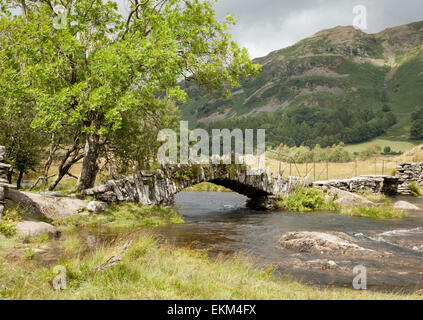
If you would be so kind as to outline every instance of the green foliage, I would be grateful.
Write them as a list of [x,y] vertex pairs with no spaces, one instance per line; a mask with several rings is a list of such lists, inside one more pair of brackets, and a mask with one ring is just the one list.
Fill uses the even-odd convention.
[[349,162],[353,160],[353,154],[345,150],[344,144],[340,142],[340,144],[329,147],[323,148],[318,145],[311,149],[311,148],[306,146],[296,147],[290,147],[282,144],[278,146],[275,150],[269,150],[268,156],[277,160],[288,161],[291,159],[298,163],[325,162],[323,161],[336,162]]
[[415,140],[419,140],[423,139],[423,119],[420,119],[413,121],[410,130],[410,138]]
[[7,237],[11,237],[15,235],[17,233],[16,232],[15,228],[17,223],[21,220],[21,216],[16,208],[8,208],[3,214],[2,218],[0,222],[0,234],[2,234]]
[[[232,41],[228,29],[236,23],[230,14],[221,22],[216,19],[214,9],[215,1],[183,0],[162,1],[158,0],[144,1],[131,5],[130,13],[122,15],[114,1],[88,0],[60,2],[68,14],[65,28],[57,29],[54,25],[57,16],[50,2],[41,1],[36,5],[26,6],[26,15],[12,15],[10,7],[20,7],[21,1],[11,0],[0,9],[0,105],[4,105],[7,113],[27,105],[35,112],[35,118],[30,118],[26,127],[51,133],[69,132],[78,134],[77,139],[90,142],[83,164],[81,184],[91,184],[96,173],[96,161],[102,152],[115,153],[125,165],[129,166],[128,157],[137,164],[149,158],[156,144],[149,144],[160,129],[172,123],[175,103],[186,101],[187,96],[180,84],[181,78],[190,79],[223,97],[227,97],[227,88],[239,86],[239,77],[256,76],[261,66],[251,63],[247,51]],[[140,144],[138,139],[142,139],[144,143]]]
[[230,118],[212,123],[208,125],[200,124],[198,125],[211,132],[212,129],[234,128],[247,129],[266,129],[266,141],[269,146],[275,147],[281,143],[291,146],[304,146],[313,147],[318,144],[323,147],[331,146],[340,142],[349,143],[356,143],[368,140],[382,134],[396,122],[396,116],[391,112],[359,110],[345,107],[340,107],[336,109],[321,109],[312,107],[300,106],[284,110],[280,110],[273,113],[261,113],[252,117]]
[[376,145],[371,145],[364,150],[360,152],[359,153],[359,157],[363,160],[367,160],[367,159],[379,156],[381,153],[381,147]]
[[409,184],[410,190],[412,194],[414,197],[418,197],[422,195],[422,191],[419,185],[414,181],[410,181]]
[[297,186],[294,192],[288,196],[282,198],[275,203],[278,209],[291,211],[294,212],[304,212],[324,210],[329,210],[332,205],[327,203],[325,199],[321,190],[313,188],[306,188],[301,186]]

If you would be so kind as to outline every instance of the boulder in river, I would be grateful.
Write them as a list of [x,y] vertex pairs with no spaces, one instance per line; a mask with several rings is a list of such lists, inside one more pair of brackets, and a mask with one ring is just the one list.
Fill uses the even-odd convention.
[[334,199],[335,199],[335,203],[342,205],[353,206],[376,206],[377,204],[360,195],[332,187],[328,190],[329,195]]
[[415,205],[405,201],[398,201],[393,205],[394,209],[400,210],[404,210],[413,211],[421,210],[420,208]]
[[300,252],[313,253],[330,253],[343,255],[346,254],[353,254],[374,253],[374,250],[366,249],[354,243],[354,238],[351,237],[344,233],[336,232],[327,233],[317,232],[306,232],[288,232],[281,237],[278,242],[282,247],[295,250]]

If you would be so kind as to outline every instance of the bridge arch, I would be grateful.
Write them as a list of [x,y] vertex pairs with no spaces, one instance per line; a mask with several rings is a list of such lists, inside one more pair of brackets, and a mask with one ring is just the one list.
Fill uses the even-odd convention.
[[284,179],[280,175],[276,175],[269,173],[251,174],[245,165],[225,164],[211,165],[186,165],[166,166],[154,171],[137,171],[133,175],[117,180],[109,180],[101,182],[98,186],[83,191],[82,194],[92,196],[99,200],[109,202],[133,202],[148,205],[172,205],[174,200],[174,195],[182,191],[186,188],[204,182],[209,182],[226,187],[249,198],[250,205],[257,207],[270,209],[273,205],[275,197],[286,195],[292,190],[294,185],[298,183],[298,179],[288,178]]

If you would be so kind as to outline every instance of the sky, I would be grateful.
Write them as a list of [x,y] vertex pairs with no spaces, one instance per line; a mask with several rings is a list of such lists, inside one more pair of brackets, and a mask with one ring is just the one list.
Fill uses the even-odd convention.
[[233,38],[242,46],[247,48],[252,58],[264,56],[271,52],[294,44],[298,41],[314,34],[319,31],[341,25],[352,25],[357,14],[353,14],[353,8],[358,5],[362,5],[366,8],[367,16],[367,29],[362,31],[369,33],[376,33],[386,28],[423,20],[423,0],[298,0],[219,0],[216,9],[216,13],[219,18],[224,18],[228,12],[238,17],[238,24],[231,31]]

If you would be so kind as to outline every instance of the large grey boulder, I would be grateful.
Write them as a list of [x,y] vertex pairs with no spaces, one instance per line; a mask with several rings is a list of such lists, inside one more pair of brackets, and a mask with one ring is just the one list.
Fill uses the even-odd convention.
[[87,205],[87,201],[71,198],[63,197],[59,198],[50,196],[41,195],[36,193],[22,192],[15,190],[9,190],[6,198],[20,205],[21,209],[27,214],[34,217],[46,217],[53,220],[56,219],[69,217],[77,214],[85,209]]
[[421,210],[420,208],[415,205],[405,201],[398,201],[393,205],[394,209],[400,210],[404,210],[413,211]]
[[327,253],[339,254],[360,255],[364,253],[372,253],[375,251],[368,249],[366,249],[354,243],[354,238],[351,237],[343,233],[335,232],[330,233],[314,232],[306,232],[288,232],[281,237],[278,242],[282,247],[302,252],[311,253],[318,253],[322,254]]
[[16,226],[16,231],[20,234],[27,238],[41,236],[39,235],[45,234],[49,235],[51,237],[59,237],[60,235],[60,231],[54,226],[50,224],[44,222],[36,221],[20,221]]
[[332,187],[328,189],[328,193],[332,198],[336,204],[339,204],[345,206],[373,206],[378,205],[373,202],[362,196],[357,194]]

